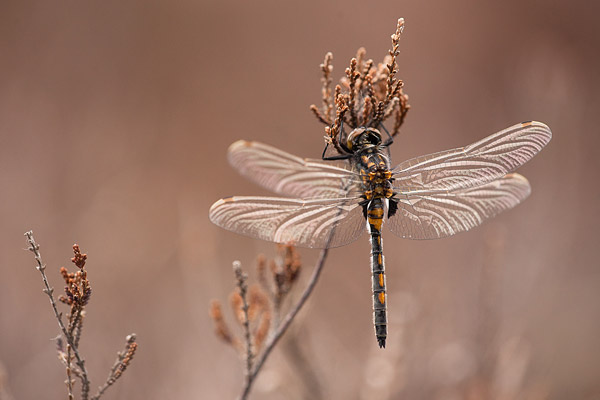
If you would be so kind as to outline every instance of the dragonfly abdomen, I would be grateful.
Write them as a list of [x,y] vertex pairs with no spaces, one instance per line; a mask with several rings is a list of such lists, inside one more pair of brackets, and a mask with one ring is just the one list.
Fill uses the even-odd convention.
[[367,211],[367,218],[369,227],[371,244],[371,264],[372,276],[373,306],[375,333],[380,347],[385,347],[385,343],[387,335],[387,320],[386,313],[387,305],[386,301],[385,276],[385,272],[381,230],[384,213],[384,208],[382,199],[376,198],[369,203]]

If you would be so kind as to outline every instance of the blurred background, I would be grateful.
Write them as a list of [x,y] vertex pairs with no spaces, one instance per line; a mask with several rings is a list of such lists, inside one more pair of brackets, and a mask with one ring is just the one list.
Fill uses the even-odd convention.
[[[213,297],[226,302],[235,285],[230,263],[238,259],[252,275],[257,254],[275,256],[276,246],[223,231],[209,223],[206,212],[216,199],[235,194],[267,194],[229,168],[225,156],[229,143],[242,138],[265,142],[300,156],[319,158],[323,147],[323,126],[310,114],[309,105],[320,101],[320,64],[326,51],[333,51],[336,82],[360,45],[377,62],[386,54],[399,16],[407,20],[398,62],[412,108],[391,153],[395,161],[468,144],[515,123],[532,119],[545,122],[553,129],[554,139],[534,160],[519,170],[532,183],[532,196],[521,205],[468,233],[440,241],[407,241],[384,232],[391,333],[385,350],[378,349],[372,327],[368,239],[332,251],[313,295],[289,332],[320,384],[307,388],[293,355],[282,346],[274,351],[254,388],[255,399],[368,399],[600,399],[600,269],[598,264],[600,141],[598,128],[600,54],[599,3],[584,1],[349,1],[345,2],[225,1],[3,1],[0,6],[0,272],[0,383],[15,399],[66,398],[64,369],[57,359],[53,339],[59,332],[22,233],[33,228],[53,286],[62,293],[59,266],[71,266],[72,244],[77,242],[88,255],[88,269],[93,289],[81,346],[95,388],[103,382],[128,333],[137,332],[140,346],[134,362],[105,399],[228,399],[237,396],[244,374],[238,355],[215,336],[207,305]],[[302,250],[304,285],[319,251]],[[235,327],[230,309],[225,308],[227,320]]]

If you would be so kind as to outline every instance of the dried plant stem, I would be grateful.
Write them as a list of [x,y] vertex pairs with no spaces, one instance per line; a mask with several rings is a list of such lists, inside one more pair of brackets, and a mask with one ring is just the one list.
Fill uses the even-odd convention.
[[407,105],[403,105],[401,109],[399,109],[397,116],[395,120],[392,136],[393,137],[395,137],[399,132],[399,130],[403,123],[404,123],[405,117],[407,113],[410,108],[411,107]]
[[356,112],[356,99],[357,95],[356,86],[357,80],[360,76],[360,73],[356,71],[358,62],[356,58],[352,58],[350,64],[350,68],[346,68],[346,74],[348,78],[349,84],[349,95],[348,108],[350,112],[350,118],[351,126],[358,126],[358,120]]
[[296,316],[307,300],[312,292],[317,282],[325,262],[328,253],[328,249],[323,249],[321,252],[307,286],[298,301],[282,321],[278,328],[268,340],[262,353],[257,359],[253,369],[246,382],[241,395],[238,398],[238,400],[246,400],[250,392],[252,385],[266,360],[276,344],[288,328],[293,320]]
[[[29,249],[32,252],[37,263],[37,267],[36,267],[41,274],[45,288],[43,290],[48,296],[56,319],[61,330],[76,360],[76,363],[80,370],[77,376],[79,376],[82,384],[82,400],[87,400],[88,398],[90,382],[88,378],[87,371],[85,367],[85,363],[73,341],[73,337],[69,333],[62,320],[62,313],[59,312],[57,308],[56,301],[53,295],[54,289],[49,284],[45,271],[46,266],[43,264],[40,252],[39,251],[39,246],[35,241],[32,231],[27,231],[25,235],[30,246]],[[70,364],[70,355],[67,353],[67,363]],[[66,376],[69,381],[68,386],[70,383],[71,376]]]
[[324,62],[320,66],[323,74],[322,81],[323,86],[322,87],[322,111],[325,117],[324,119],[327,125],[331,124],[331,121],[333,117],[333,113],[334,103],[332,96],[331,86],[332,82],[331,74],[332,68],[332,60],[333,56],[331,52],[328,52],[325,56]]
[[327,119],[323,115],[314,104],[310,106],[310,109],[319,121],[326,125],[330,125],[332,123]]
[[395,78],[395,74],[397,73],[397,63],[396,59],[399,54],[398,48],[400,39],[404,26],[404,18],[399,18],[397,25],[396,32],[391,36],[392,40],[392,49],[388,52],[391,58],[389,64],[387,64],[388,74],[386,82],[386,95],[384,101],[384,111],[394,96],[397,96],[402,85],[402,81]]
[[91,400],[95,400],[100,398],[104,393],[114,382],[111,382],[111,378],[116,372],[119,366],[121,361],[120,356],[112,367],[109,374],[109,377],[105,383],[100,387],[99,387],[98,391],[96,395],[92,396]]
[[66,366],[67,383],[68,395],[69,400],[73,400],[74,399],[73,392],[73,381],[71,375],[72,348],[70,344],[67,344]]
[[109,375],[103,386],[99,387],[98,392],[90,400],[98,400],[110,386],[112,386],[122,375],[122,374],[131,361],[137,348],[136,338],[136,334],[131,334],[126,337],[126,346],[124,352],[117,352],[117,358],[109,373]]
[[249,311],[249,306],[247,296],[248,291],[247,280],[247,275],[242,272],[240,261],[233,261],[233,268],[237,281],[237,285],[239,290],[239,294],[242,302],[242,306],[243,316],[242,323],[244,331],[244,337],[246,348],[246,382],[251,378],[254,355],[252,347],[252,336],[250,330],[250,323],[248,309]]
[[77,325],[74,331],[74,343],[77,347],[79,346],[79,342],[81,338],[82,329],[83,323],[83,319],[85,315],[85,311],[81,310],[79,312],[79,316]]

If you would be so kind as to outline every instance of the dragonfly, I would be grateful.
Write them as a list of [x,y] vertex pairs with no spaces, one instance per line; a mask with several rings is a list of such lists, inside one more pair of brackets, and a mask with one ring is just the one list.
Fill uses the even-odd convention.
[[238,172],[266,188],[285,197],[243,196],[226,197],[214,203],[209,210],[209,220],[222,228],[257,239],[309,248],[333,248],[346,245],[356,240],[366,231],[370,236],[373,307],[373,321],[379,348],[385,347],[387,335],[387,300],[382,235],[383,225],[398,237],[410,239],[439,239],[472,229],[505,210],[512,208],[529,196],[531,189],[528,180],[513,171],[531,159],[549,142],[552,136],[550,128],[542,122],[528,121],[514,125],[467,146],[413,158],[392,167],[389,148],[394,139],[387,133],[385,140],[379,130],[371,127],[357,127],[347,134],[341,131],[337,156],[326,155],[327,145],[321,160],[301,158],[268,145],[252,141],[238,140],[228,148],[228,160]]

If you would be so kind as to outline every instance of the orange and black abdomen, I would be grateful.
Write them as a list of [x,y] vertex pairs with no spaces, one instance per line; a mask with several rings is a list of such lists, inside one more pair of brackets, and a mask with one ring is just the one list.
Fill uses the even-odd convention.
[[381,227],[383,222],[384,210],[383,200],[380,198],[375,198],[367,205],[367,217],[371,240],[371,260],[372,278],[373,302],[374,322],[376,337],[380,347],[385,347],[385,343],[387,335],[387,321],[386,314],[387,302],[385,286],[385,272],[381,232]]
[[385,347],[387,335],[387,319],[386,315],[387,303],[385,284],[385,272],[381,231],[384,215],[384,203],[386,199],[391,199],[393,195],[392,174],[390,170],[388,158],[382,153],[380,148],[374,146],[357,152],[355,159],[355,169],[362,179],[364,203],[364,211],[369,227],[371,246],[371,260],[374,322],[376,337],[380,347]]

